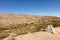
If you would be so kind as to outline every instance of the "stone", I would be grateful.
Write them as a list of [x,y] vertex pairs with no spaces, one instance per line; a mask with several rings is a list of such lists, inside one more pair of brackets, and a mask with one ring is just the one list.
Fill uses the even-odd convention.
[[52,25],[48,25],[46,29],[46,31],[51,33],[56,34],[54,29]]

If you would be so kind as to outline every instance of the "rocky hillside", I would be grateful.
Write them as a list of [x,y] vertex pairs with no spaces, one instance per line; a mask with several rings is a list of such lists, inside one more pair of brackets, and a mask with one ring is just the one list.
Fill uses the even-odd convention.
[[40,16],[32,15],[20,14],[17,15],[13,14],[1,13],[0,14],[0,25],[9,25],[14,24],[12,25],[16,24],[27,23],[31,23],[39,21],[42,22],[43,21],[54,20],[55,22],[55,18],[56,19],[60,20],[59,17],[53,16]]
[[0,38],[4,38],[8,36],[10,32],[11,34],[12,32],[17,34],[20,35],[29,33],[36,32],[40,31],[41,29],[45,29],[47,25],[51,24],[52,25],[55,27],[56,27],[60,26],[60,17],[52,16],[41,16],[33,15],[19,14],[16,15],[14,14],[0,13]]
[[38,19],[42,17],[38,16],[32,16],[24,14],[17,14],[19,15],[11,14],[2,14],[1,12],[0,17],[0,25],[6,25],[15,24],[28,23],[34,22],[38,20]]

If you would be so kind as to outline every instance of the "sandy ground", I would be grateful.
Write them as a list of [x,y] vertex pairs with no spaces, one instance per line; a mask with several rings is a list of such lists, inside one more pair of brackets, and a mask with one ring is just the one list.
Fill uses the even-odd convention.
[[56,34],[52,34],[47,32],[43,32],[43,31],[32,33],[24,35],[17,36],[16,39],[17,40],[60,40],[60,27],[56,27],[58,28],[55,28]]

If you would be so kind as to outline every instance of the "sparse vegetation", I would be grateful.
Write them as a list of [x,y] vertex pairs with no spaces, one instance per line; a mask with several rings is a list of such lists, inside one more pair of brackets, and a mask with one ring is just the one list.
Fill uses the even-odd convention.
[[[7,26],[6,24],[4,27],[0,25],[0,39],[7,37],[9,34],[9,33],[13,32],[19,35],[30,33],[40,31],[41,29],[45,29],[47,25],[51,24],[52,25],[55,27],[56,27],[60,26],[60,18],[56,17],[50,17],[46,18],[48,17],[43,17],[43,19],[38,18],[40,19],[35,21],[36,22],[27,23],[15,24],[11,24]],[[27,20],[28,20],[28,19],[27,18]]]

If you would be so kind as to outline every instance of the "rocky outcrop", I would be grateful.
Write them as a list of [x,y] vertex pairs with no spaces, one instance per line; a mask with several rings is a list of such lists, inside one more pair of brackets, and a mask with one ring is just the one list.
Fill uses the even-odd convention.
[[56,34],[56,33],[52,25],[48,25],[46,29],[46,31],[51,33]]

